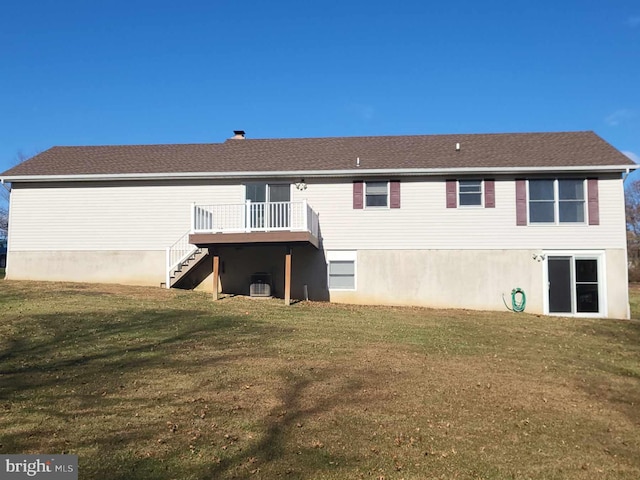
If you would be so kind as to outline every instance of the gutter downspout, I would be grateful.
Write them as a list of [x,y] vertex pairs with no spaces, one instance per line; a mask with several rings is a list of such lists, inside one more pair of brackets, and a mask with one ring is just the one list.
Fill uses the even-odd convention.
[[[6,238],[6,250],[5,273],[5,278],[9,277],[9,237],[9,232],[7,227]],[[11,193],[11,188],[6,185],[4,178],[0,178],[0,184],[6,189],[9,194]],[[9,225],[11,216],[11,203],[9,200],[9,208],[7,212],[7,221]]]
[[[624,230],[625,240],[624,256],[625,268],[624,270],[625,274],[625,284],[628,285],[629,271],[628,251],[628,247],[626,239],[627,232],[626,219],[625,220],[625,226]],[[626,319],[631,319],[631,311],[629,297],[627,293],[626,315]],[[630,174],[630,168],[628,167],[622,175],[623,185],[623,196],[624,194],[624,184]]]

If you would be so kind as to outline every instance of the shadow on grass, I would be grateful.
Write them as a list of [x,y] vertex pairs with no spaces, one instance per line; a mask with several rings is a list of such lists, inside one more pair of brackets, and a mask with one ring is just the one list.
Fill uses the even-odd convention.
[[[6,415],[0,423],[3,431],[0,440],[0,454],[33,452],[42,439],[63,436],[60,425],[80,425],[93,417],[113,415],[134,420],[139,413],[153,411],[154,404],[184,404],[184,398],[197,395],[198,391],[183,391],[184,397],[172,398],[161,390],[150,398],[142,394],[120,398],[119,391],[137,381],[136,377],[167,374],[179,377],[203,369],[215,369],[216,364],[243,360],[247,354],[237,343],[267,346],[269,339],[287,334],[286,330],[243,315],[216,315],[206,310],[149,310],[136,311],[89,312],[67,315],[31,315],[14,321],[26,327],[17,334],[4,339],[0,353],[0,408]],[[105,429],[91,432],[80,441],[76,440],[65,447],[66,452],[99,444],[99,452],[113,452],[114,462],[104,458],[104,471],[95,478],[119,478],[112,475],[123,445],[153,441],[157,431],[144,424],[138,430],[122,423],[120,430]],[[123,458],[125,464],[132,462],[152,475],[144,478],[165,478],[166,471],[160,472],[164,461]],[[198,356],[190,363],[190,353],[205,344],[207,356]],[[122,478],[131,478],[131,470],[126,468]],[[85,466],[94,461],[86,458],[80,461]]]
[[335,465],[344,465],[356,460],[343,455],[330,454],[326,450],[313,446],[310,438],[305,442],[296,442],[293,438],[297,432],[306,427],[306,422],[331,410],[335,407],[348,403],[354,406],[359,402],[354,398],[360,387],[357,383],[342,385],[330,395],[315,395],[312,391],[316,384],[330,380],[337,372],[328,371],[320,377],[312,379],[303,377],[292,378],[286,371],[280,374],[286,387],[281,397],[279,405],[270,411],[264,419],[264,434],[261,439],[249,447],[240,451],[218,463],[212,463],[210,467],[197,472],[197,478],[223,478],[246,479],[253,478],[262,466],[270,464],[270,468],[286,478],[299,479],[307,478],[310,472],[329,471],[336,469]]
[[[326,412],[345,401],[348,391],[341,390],[330,396],[316,399],[312,405],[301,406],[300,400],[314,383],[308,379],[288,380],[286,389],[281,398],[281,403],[262,419],[264,433],[259,440],[218,459],[213,455],[206,461],[197,464],[189,463],[188,451],[174,450],[165,458],[134,458],[126,455],[116,461],[113,456],[97,461],[91,460],[91,468],[85,470],[89,478],[108,478],[112,480],[127,480],[133,478],[152,480],[168,478],[201,479],[226,479],[275,478],[302,479],[322,471],[336,471],[339,465],[345,466],[357,462],[357,458],[329,452],[325,449],[313,447],[310,441],[304,444],[297,444],[293,438],[313,416]],[[136,431],[123,436],[116,434],[102,439],[100,451],[107,452],[112,449],[115,441],[129,446],[148,441],[146,436]]]
[[[296,438],[313,419],[347,402],[354,407],[359,402],[354,398],[360,387],[357,382],[343,385],[330,395],[313,395],[312,390],[316,384],[325,382],[337,373],[332,371],[314,379],[298,376],[291,377],[290,372],[282,372],[280,378],[285,387],[278,404],[260,420],[262,434],[259,439],[221,458],[213,457],[202,465],[191,465],[177,457],[181,455],[174,451],[172,456],[162,459],[122,459],[115,469],[113,464],[98,468],[92,474],[92,478],[109,478],[113,480],[125,480],[134,477],[146,480],[168,478],[211,479],[229,479],[246,480],[252,478],[272,478],[305,479],[311,474],[336,472],[339,466],[353,465],[358,462],[358,457],[330,452],[321,445],[315,447],[310,437],[303,441]],[[148,440],[134,432],[127,437],[117,438],[129,444]],[[105,447],[112,445],[115,438],[104,438]],[[336,420],[335,429],[340,428]]]
[[[7,414],[0,424],[4,431],[0,443],[0,454],[34,452],[44,449],[48,453],[85,451],[79,462],[84,478],[141,479],[178,478],[255,478],[255,472],[269,463],[289,478],[304,478],[311,471],[331,470],[352,460],[333,455],[330,464],[326,450],[306,444],[297,446],[295,455],[290,451],[291,439],[307,419],[348,401],[359,388],[357,382],[338,384],[327,394],[315,396],[312,390],[316,385],[329,383],[340,374],[328,368],[324,373],[299,371],[294,367],[280,372],[276,382],[281,390],[276,407],[256,420],[260,433],[257,439],[217,460],[192,462],[188,448],[176,439],[162,454],[145,458],[138,450],[142,444],[149,452],[164,433],[169,411],[177,410],[183,422],[192,415],[184,413],[188,399],[201,395],[196,382],[184,382],[189,388],[161,391],[163,372],[172,380],[204,372],[214,378],[225,368],[235,369],[245,361],[269,362],[269,344],[290,334],[290,329],[244,315],[217,315],[208,310],[146,309],[132,312],[123,310],[85,312],[81,314],[45,314],[27,316],[22,320],[28,327],[5,340],[0,355],[0,408]],[[132,385],[138,380],[155,385],[138,393]],[[220,392],[227,393],[236,387],[221,383]],[[113,417],[113,423],[99,419]]]
[[[91,381],[96,375],[125,370],[133,370],[156,365],[167,367],[172,361],[167,354],[188,347],[188,342],[205,338],[209,347],[213,346],[222,352],[229,347],[229,335],[239,338],[246,337],[265,338],[266,328],[262,322],[237,315],[217,316],[206,310],[144,310],[133,312],[115,310],[107,315],[103,312],[91,312],[69,315],[34,315],[25,319],[39,335],[15,336],[6,340],[0,355],[0,375],[4,376],[3,386],[0,390],[0,400],[6,399],[24,390],[37,389],[60,382],[82,383]],[[277,334],[272,326],[268,328],[269,335]]]

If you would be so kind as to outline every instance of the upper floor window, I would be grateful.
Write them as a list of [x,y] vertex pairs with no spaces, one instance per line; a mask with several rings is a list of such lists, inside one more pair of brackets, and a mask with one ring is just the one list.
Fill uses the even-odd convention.
[[529,205],[529,223],[585,223],[585,181],[581,179],[537,179],[528,181]]
[[459,180],[458,184],[459,206],[482,206],[482,180]]
[[445,181],[446,187],[446,208],[454,208],[472,206],[491,208],[495,208],[496,202],[495,183],[495,179],[463,179],[459,180],[453,179],[449,179]]
[[365,189],[366,207],[388,207],[388,182],[366,182]]
[[401,205],[400,180],[380,181],[369,181],[355,180],[353,183],[353,209],[374,208],[372,209],[389,207],[391,209],[399,209]]

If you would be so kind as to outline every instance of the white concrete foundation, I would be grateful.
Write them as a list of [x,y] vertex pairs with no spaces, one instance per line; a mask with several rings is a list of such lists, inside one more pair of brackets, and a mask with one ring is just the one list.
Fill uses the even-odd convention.
[[[330,301],[344,303],[423,306],[441,308],[457,308],[504,311],[503,294],[507,304],[511,307],[511,290],[517,287],[522,288],[527,295],[526,312],[544,314],[544,298],[548,290],[543,284],[544,262],[532,258],[539,250],[361,250],[357,254],[356,290],[350,291],[330,290]],[[617,318],[629,318],[628,307],[628,290],[626,276],[618,274],[626,271],[624,250],[604,250],[606,274],[601,280],[607,309],[602,316]]]
[[35,280],[80,282],[113,283],[150,286],[159,286],[165,279],[166,251],[135,251],[10,251],[7,274],[6,278],[14,280]]
[[[512,289],[519,287],[525,291],[527,299],[526,312],[544,314],[547,291],[544,273],[545,261],[535,257],[542,250],[360,250],[356,252],[356,290],[328,290],[326,252],[308,247],[294,247],[292,259],[292,299],[303,299],[306,284],[310,300],[379,305],[400,305],[504,311],[503,297],[510,307]],[[158,286],[165,280],[165,251],[9,251],[7,279],[113,283]],[[262,271],[272,274],[274,295],[282,297],[285,247],[247,247],[240,248],[220,248],[219,253],[222,267],[220,284],[224,293],[248,294],[249,278],[252,273]],[[629,318],[628,289],[626,275],[619,274],[626,271],[625,249],[601,250],[603,278],[598,279],[601,286],[601,316],[616,318]],[[196,288],[212,290],[213,282],[210,273],[204,272],[202,283]]]

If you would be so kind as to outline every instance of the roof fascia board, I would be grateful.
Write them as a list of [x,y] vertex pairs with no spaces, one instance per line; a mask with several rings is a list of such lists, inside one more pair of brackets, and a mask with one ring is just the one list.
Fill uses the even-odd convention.
[[326,177],[398,176],[436,176],[460,174],[528,174],[574,172],[627,172],[637,169],[640,165],[601,165],[597,166],[561,166],[539,167],[480,167],[458,168],[422,169],[367,169],[333,170],[268,171],[238,172],[192,172],[158,173],[108,174],[60,175],[20,175],[0,177],[1,182],[44,182],[67,181],[107,181],[130,180],[164,180],[227,179],[293,177],[319,178]]

